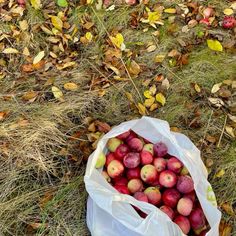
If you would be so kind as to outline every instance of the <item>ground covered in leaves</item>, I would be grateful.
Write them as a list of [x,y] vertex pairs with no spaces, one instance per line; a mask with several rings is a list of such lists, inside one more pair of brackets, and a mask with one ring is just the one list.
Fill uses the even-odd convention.
[[140,3],[133,1],[118,1],[66,0],[51,1],[43,0],[0,0],[0,198],[0,235],[89,235],[85,222],[86,193],[83,182],[83,176],[87,158],[96,146],[97,140],[113,126],[125,121],[147,115],[167,120],[174,131],[183,133],[190,137],[202,152],[202,158],[209,171],[209,179],[214,189],[223,218],[220,230],[222,236],[236,235],[236,219],[235,215],[236,197],[235,183],[236,179],[236,140],[236,82],[235,29],[232,24],[236,7],[236,2],[219,0],[197,1],[151,1],[145,0]]

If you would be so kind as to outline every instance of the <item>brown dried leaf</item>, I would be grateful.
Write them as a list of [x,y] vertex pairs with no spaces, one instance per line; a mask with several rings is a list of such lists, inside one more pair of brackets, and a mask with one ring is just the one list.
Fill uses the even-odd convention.
[[105,122],[102,122],[97,120],[94,122],[96,126],[97,126],[99,131],[102,132],[106,133],[110,131],[111,129],[110,125]]
[[35,99],[37,97],[38,93],[38,92],[33,91],[29,91],[25,93],[22,97],[23,100],[27,101],[31,101]]
[[9,113],[9,111],[1,111],[0,114],[0,121],[4,120],[7,116]]
[[141,69],[139,65],[133,60],[132,60],[130,64],[130,65],[127,66],[127,68],[130,74],[134,75],[138,75],[141,71]]
[[231,204],[227,203],[223,203],[222,205],[221,203],[221,208],[229,215],[234,216],[235,214],[235,213]]

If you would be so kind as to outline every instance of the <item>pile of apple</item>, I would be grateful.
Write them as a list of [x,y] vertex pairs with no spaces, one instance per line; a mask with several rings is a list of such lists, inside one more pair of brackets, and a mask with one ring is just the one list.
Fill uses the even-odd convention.
[[[153,144],[138,135],[132,131],[128,131],[108,140],[107,144],[108,154],[101,153],[98,158],[95,168],[100,168],[104,167],[102,174],[109,183],[118,191],[123,194],[127,194],[131,195],[138,200],[153,204],[170,217],[170,219],[180,227],[184,234],[205,236],[209,228],[208,224],[200,204],[195,193],[193,181],[183,163],[177,157],[169,155],[167,147],[163,142]],[[141,217],[145,218],[146,214],[140,210],[134,207]]]

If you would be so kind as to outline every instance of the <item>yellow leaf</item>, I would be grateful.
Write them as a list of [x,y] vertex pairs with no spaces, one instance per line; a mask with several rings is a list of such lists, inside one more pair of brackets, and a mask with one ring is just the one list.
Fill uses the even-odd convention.
[[130,65],[127,66],[127,68],[130,74],[134,75],[138,75],[141,71],[141,69],[138,63],[136,63],[133,59],[130,64]]
[[231,8],[227,8],[225,9],[224,9],[223,13],[228,16],[233,14],[234,12]]
[[158,93],[157,95],[156,93],[156,101],[159,102],[163,107],[165,105],[166,101],[166,99],[162,93]]
[[144,105],[144,106],[148,108],[152,106],[155,101],[155,98],[153,97],[150,98],[145,100]]
[[66,68],[74,66],[74,65],[77,63],[73,61],[71,62],[66,62],[66,63],[62,65],[57,65],[57,67],[56,65],[57,69],[62,70]]
[[58,87],[54,86],[52,86],[51,90],[52,88],[52,92],[55,98],[58,99],[62,98],[63,97],[63,93],[62,92]]
[[230,126],[226,125],[225,129],[228,134],[232,137],[235,138],[234,129]]
[[23,50],[23,55],[28,56],[30,55],[30,53],[27,47],[26,46]]
[[195,91],[199,93],[201,92],[201,89],[199,85],[195,83],[194,86]]
[[34,57],[33,62],[34,65],[41,61],[44,57],[45,56],[45,52],[43,51],[41,51]]
[[222,84],[223,83],[216,83],[218,84],[214,84],[211,90],[211,93],[215,93],[220,90],[220,88]]
[[223,169],[222,169],[216,173],[215,176],[215,177],[219,178],[223,176],[225,174],[225,170]]
[[37,92],[33,91],[29,91],[25,93],[22,97],[23,100],[28,101],[33,99],[37,97],[36,96],[39,94]]
[[51,16],[51,21],[54,27],[59,30],[62,31],[63,26],[63,22],[62,21],[59,17],[55,16]]
[[176,13],[176,9],[174,8],[168,8],[163,11],[166,13],[175,14]]
[[137,107],[139,112],[141,115],[145,115],[146,113],[146,109],[144,105],[140,103],[138,103]]
[[158,22],[156,21],[159,21],[161,17],[160,13],[158,12],[148,12],[148,20],[149,24],[154,24]]
[[156,55],[155,60],[155,62],[160,63],[165,59],[165,55],[163,54],[158,54],[160,55]]
[[149,90],[145,90],[144,93],[143,93],[146,98],[151,98],[152,96],[151,91]]
[[134,101],[132,94],[128,92],[125,93],[128,99],[132,104]]
[[90,33],[92,32],[88,32],[85,34],[85,38],[89,41],[87,42],[91,42],[93,37],[94,36]]
[[123,49],[125,47],[124,44],[124,39],[122,34],[118,33],[115,37],[111,36],[110,37],[111,42],[118,48]]
[[213,40],[209,39],[208,41],[207,39],[207,44],[210,49],[216,51],[223,51],[223,48],[221,44],[218,40]]
[[154,105],[153,103],[149,110],[152,111],[153,111],[158,108],[158,106],[155,102]]
[[3,53],[8,54],[16,54],[20,52],[16,49],[12,48],[7,48],[3,50]]
[[29,26],[26,20],[22,20],[24,21],[19,21],[19,25],[21,30],[23,31],[27,30]]
[[41,8],[42,6],[41,1],[39,0],[30,0],[32,7],[36,9],[37,10]]
[[69,82],[64,84],[64,88],[65,90],[74,91],[78,89],[78,85],[72,82]]

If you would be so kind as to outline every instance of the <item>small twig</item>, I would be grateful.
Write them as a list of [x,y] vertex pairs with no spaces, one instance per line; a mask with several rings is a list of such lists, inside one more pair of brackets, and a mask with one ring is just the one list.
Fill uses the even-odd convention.
[[206,136],[210,123],[213,113],[213,110],[211,110],[211,112],[210,116],[208,120],[207,126],[205,130],[203,138],[201,143],[200,150],[202,150],[202,146],[204,141],[206,137]]
[[227,120],[227,114],[225,117],[223,128],[218,142],[217,147],[218,149],[220,146],[220,144],[224,133],[225,127]]

